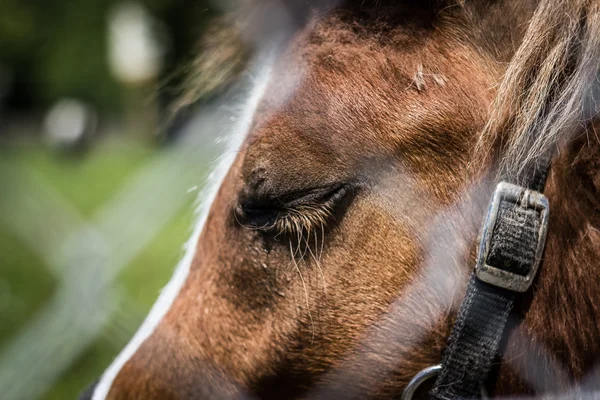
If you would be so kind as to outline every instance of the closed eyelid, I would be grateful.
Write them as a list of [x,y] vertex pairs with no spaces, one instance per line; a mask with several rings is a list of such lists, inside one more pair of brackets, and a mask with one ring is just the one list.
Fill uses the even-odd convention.
[[255,209],[267,208],[274,209],[285,209],[303,205],[313,205],[323,203],[341,192],[350,185],[343,183],[335,183],[327,185],[318,186],[302,189],[297,189],[279,192],[273,191],[243,191],[239,197],[239,202],[243,207]]
[[308,231],[327,222],[333,215],[333,210],[338,202],[345,196],[350,186],[342,183],[330,186],[313,188],[307,191],[294,191],[282,196],[274,196],[267,198],[261,198],[241,197],[235,209],[236,220],[243,226],[258,229],[264,231],[291,231],[295,229],[300,229]]

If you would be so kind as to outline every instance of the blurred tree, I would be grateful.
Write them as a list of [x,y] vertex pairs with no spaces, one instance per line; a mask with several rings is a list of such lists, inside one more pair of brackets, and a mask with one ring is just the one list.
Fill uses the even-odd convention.
[[36,34],[35,30],[40,20],[40,10],[36,5],[24,3],[19,0],[5,0],[0,3],[0,62],[10,69],[13,74],[20,70],[19,77],[13,76],[13,84],[17,86],[13,89],[12,102],[20,104],[28,101],[28,94],[32,91],[27,89],[29,79],[20,79],[18,78],[31,75],[32,63],[28,61],[32,58],[26,53],[32,51],[37,46]]
[[[104,111],[118,110],[122,106],[119,85],[110,74],[107,59],[107,17],[110,10],[119,0],[46,0],[42,2],[34,0],[1,0],[0,5],[0,63],[9,67],[14,73],[14,86],[8,105],[19,108],[44,107],[60,97],[68,96],[83,99]],[[169,77],[175,76],[174,71],[190,56],[195,42],[201,35],[205,25],[217,13],[207,0],[140,0],[156,18],[164,23],[170,46],[166,61],[165,75],[161,82],[169,81]]]

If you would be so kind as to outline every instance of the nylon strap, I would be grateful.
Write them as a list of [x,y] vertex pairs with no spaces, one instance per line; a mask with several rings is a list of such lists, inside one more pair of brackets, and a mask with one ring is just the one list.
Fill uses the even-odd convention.
[[[508,320],[519,293],[481,281],[473,272],[469,281],[465,297],[461,305],[442,360],[442,367],[430,395],[434,400],[476,399],[480,397],[494,361],[498,356],[499,345],[504,336]],[[500,204],[493,232],[487,261],[490,265],[511,273],[526,276],[534,262],[537,250],[540,219],[534,210],[508,202]],[[540,192],[543,191],[550,164],[551,155],[547,154],[521,178],[519,184],[526,188]]]

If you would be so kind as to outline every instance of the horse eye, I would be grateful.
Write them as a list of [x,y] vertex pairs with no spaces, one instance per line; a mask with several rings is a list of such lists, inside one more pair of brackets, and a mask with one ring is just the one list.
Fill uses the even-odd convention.
[[261,229],[265,229],[274,224],[279,215],[280,211],[279,209],[262,204],[258,204],[251,202],[245,202],[237,205],[235,210],[236,220],[244,226]]
[[242,226],[265,231],[272,231],[277,233],[308,232],[323,226],[332,218],[335,207],[344,197],[349,189],[348,185],[339,183],[331,185],[302,190],[293,191],[277,195],[257,196],[247,195],[241,196],[240,200],[235,208],[235,218]]

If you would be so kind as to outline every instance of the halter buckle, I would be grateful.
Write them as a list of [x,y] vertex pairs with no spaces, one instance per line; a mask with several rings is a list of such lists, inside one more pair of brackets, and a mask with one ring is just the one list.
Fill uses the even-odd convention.
[[[417,373],[410,381],[405,388],[400,399],[401,400],[413,400],[414,396],[418,389],[424,382],[437,376],[442,370],[442,365],[438,364],[426,368]],[[480,400],[486,400],[489,398],[486,390],[484,385],[482,386],[480,392]]]
[[482,230],[478,257],[475,273],[480,280],[489,284],[516,292],[524,292],[528,290],[537,272],[542,256],[547,232],[549,204],[547,199],[542,193],[504,182],[500,182],[497,187],[493,196]]

